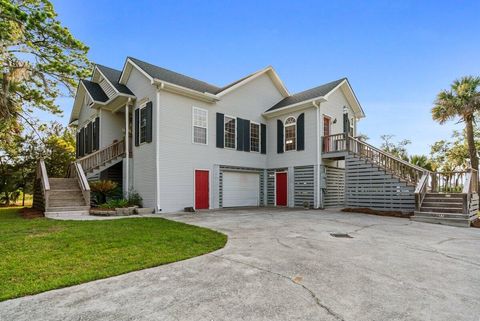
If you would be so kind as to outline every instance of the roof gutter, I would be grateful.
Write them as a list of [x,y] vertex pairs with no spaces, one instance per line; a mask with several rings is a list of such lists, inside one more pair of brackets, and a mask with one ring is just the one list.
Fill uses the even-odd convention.
[[308,100],[285,106],[280,108],[269,111],[263,113],[263,116],[267,118],[277,116],[275,115],[281,114],[286,111],[294,111],[308,108],[313,107],[317,107],[320,103],[325,102],[328,100],[323,96],[319,97],[318,97]]
[[177,85],[155,78],[151,79],[151,84],[162,90],[182,95],[192,98],[198,99],[203,101],[212,103],[221,100],[215,95],[210,93],[204,92],[204,93]]

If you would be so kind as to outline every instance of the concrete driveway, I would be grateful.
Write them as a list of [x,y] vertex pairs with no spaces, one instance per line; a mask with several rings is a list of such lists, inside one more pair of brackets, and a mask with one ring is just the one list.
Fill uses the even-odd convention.
[[[223,250],[185,261],[23,298],[0,303],[0,321],[30,320],[183,320],[369,320],[480,320],[480,230],[433,225],[401,219],[331,211],[255,210],[216,211],[191,214],[164,215],[169,218],[222,231],[230,236],[227,245]],[[337,238],[330,236],[332,232],[348,233],[354,238]]]

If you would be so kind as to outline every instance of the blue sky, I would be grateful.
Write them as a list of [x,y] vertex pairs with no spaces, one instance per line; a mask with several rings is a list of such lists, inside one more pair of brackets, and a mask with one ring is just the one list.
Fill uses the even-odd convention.
[[[257,1],[111,1],[103,0],[65,1],[53,0],[61,21],[70,28],[75,36],[90,46],[89,58],[94,62],[121,69],[126,56],[132,56],[217,85],[224,85],[268,65],[273,66],[291,92],[301,91],[344,76],[348,77],[367,115],[360,123],[360,131],[370,137],[370,142],[378,146],[381,134],[393,134],[397,140],[410,139],[412,143],[409,148],[410,153],[428,153],[432,142],[450,136],[452,129],[460,126],[452,124],[441,126],[431,121],[430,112],[435,95],[461,75],[480,75],[479,1]],[[61,121],[67,123],[73,100],[65,98],[59,101],[65,113]]]

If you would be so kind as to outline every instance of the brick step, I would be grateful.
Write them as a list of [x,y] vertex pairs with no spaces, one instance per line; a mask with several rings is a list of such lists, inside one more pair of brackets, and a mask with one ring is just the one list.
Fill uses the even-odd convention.
[[84,211],[88,211],[90,208],[90,206],[86,206],[85,205],[81,206],[49,206],[46,210],[45,212],[52,213],[62,213],[69,212]]
[[421,212],[429,212],[448,213],[463,213],[463,207],[429,207],[421,205]]
[[80,220],[84,220],[85,219],[84,217],[89,215],[89,210],[77,210],[79,211],[59,212],[45,212],[45,217],[50,218],[66,218],[67,216],[72,219],[77,218]]
[[419,216],[415,215],[410,218],[412,221],[428,223],[447,225],[451,226],[464,227],[470,227],[470,221],[469,219],[461,218],[441,218],[425,216]]

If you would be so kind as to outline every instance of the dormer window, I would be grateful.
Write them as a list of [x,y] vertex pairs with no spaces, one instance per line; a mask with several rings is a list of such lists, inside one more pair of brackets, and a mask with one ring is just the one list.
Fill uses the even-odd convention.
[[289,151],[296,150],[296,119],[293,117],[288,117],[285,121],[285,151]]

